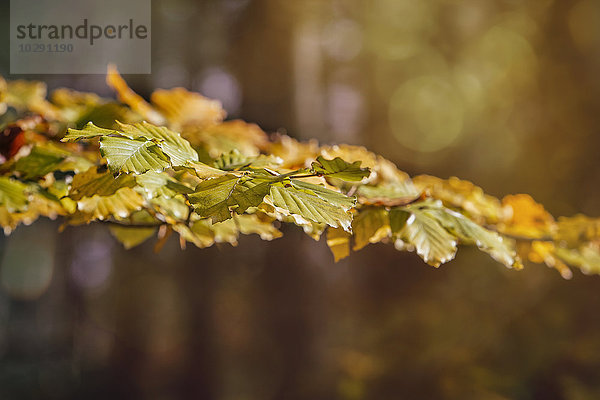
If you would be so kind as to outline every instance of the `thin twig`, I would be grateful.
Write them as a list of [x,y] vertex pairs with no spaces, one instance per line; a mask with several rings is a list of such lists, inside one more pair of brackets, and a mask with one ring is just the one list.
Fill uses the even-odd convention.
[[322,176],[323,175],[317,174],[308,174],[304,175],[294,175],[288,176],[291,178],[306,178]]
[[108,220],[106,221],[98,221],[101,222],[106,223],[112,225],[127,227],[136,228],[134,227],[145,228],[150,228],[159,227],[165,225],[167,225],[167,223],[137,223],[123,222],[115,220]]

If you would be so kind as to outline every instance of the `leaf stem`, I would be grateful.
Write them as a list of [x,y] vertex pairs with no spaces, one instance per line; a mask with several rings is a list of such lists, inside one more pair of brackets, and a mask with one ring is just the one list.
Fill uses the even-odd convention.
[[317,177],[322,175],[320,174],[306,174],[304,175],[292,175],[288,177],[291,178],[296,178],[296,179],[300,178],[304,178]]
[[125,227],[138,228],[150,228],[159,227],[167,224],[166,222],[164,223],[132,223],[124,221],[123,222],[115,220],[108,220],[106,221],[101,221],[110,225],[112,225]]

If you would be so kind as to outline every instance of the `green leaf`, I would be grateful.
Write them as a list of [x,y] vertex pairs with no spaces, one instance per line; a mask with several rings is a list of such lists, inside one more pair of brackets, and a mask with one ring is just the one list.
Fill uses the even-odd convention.
[[496,260],[507,266],[519,269],[522,267],[519,259],[510,241],[495,233],[480,226],[463,215],[444,207],[440,201],[429,201],[416,203],[408,207],[394,209],[390,211],[390,222],[393,232],[398,233],[402,240],[406,238],[408,243],[414,245],[421,256],[429,263],[435,266],[448,261],[453,258],[456,251],[456,237],[463,243],[475,245],[481,250],[489,254]]
[[190,212],[189,207],[184,197],[179,195],[176,195],[172,197],[158,196],[148,200],[156,211],[162,215],[161,219],[170,224],[173,224],[178,222],[187,220]]
[[60,140],[63,142],[72,142],[84,139],[90,139],[98,137],[113,135],[122,136],[119,132],[115,130],[102,128],[95,125],[91,122],[88,122],[82,130],[69,128],[67,134]]
[[315,173],[340,179],[346,181],[360,181],[370,175],[370,168],[360,168],[361,161],[357,161],[353,163],[349,163],[338,157],[337,157],[332,160],[327,160],[322,156],[318,156],[317,161],[312,163],[312,168]]
[[196,213],[203,217],[211,217],[213,222],[217,222],[226,220],[232,216],[229,207],[229,203],[232,193],[240,178],[236,176],[228,175],[221,177],[207,180],[200,183],[196,188],[194,193],[188,195],[188,199],[194,208]]
[[159,172],[149,171],[145,173],[135,176],[135,180],[140,187],[144,189],[146,195],[150,198],[162,197],[171,198],[177,193],[190,193],[194,190],[173,178],[165,172]]
[[420,196],[420,192],[416,189],[410,180],[406,180],[398,183],[392,183],[377,185],[378,186],[365,185],[359,186],[356,192],[359,198],[359,201],[363,204],[381,205],[393,207],[394,206],[404,205],[416,199]]
[[376,243],[389,236],[390,230],[388,212],[382,208],[369,207],[361,210],[353,220],[352,225],[352,229],[354,236],[354,243],[353,250],[358,251],[370,243]]
[[59,152],[46,148],[36,146],[31,149],[30,154],[17,160],[14,169],[20,172],[24,179],[32,179],[42,177],[55,170],[58,165],[67,157],[63,152]]
[[261,178],[253,178],[249,176],[226,175],[221,177],[207,180],[202,182],[198,185],[193,193],[188,195],[188,199],[198,214],[203,217],[210,217],[214,223],[226,220],[230,218],[232,209],[240,215],[250,207],[258,206],[269,192],[272,181],[265,180]]
[[587,242],[600,239],[600,218],[591,218],[581,214],[570,217],[558,217],[558,228],[554,236],[554,240],[558,242],[564,242],[567,247],[575,247],[583,241]]
[[215,160],[213,164],[215,168],[217,168],[221,170],[232,171],[251,164],[251,157],[243,156],[236,148],[228,153],[224,153]]
[[284,180],[286,181],[276,183],[271,186],[270,195],[273,205],[287,211],[293,215],[297,215],[312,222],[323,223],[335,228],[340,227],[349,232],[351,231],[351,224],[352,218],[350,213],[348,213],[348,209],[354,205],[355,199],[343,195],[323,187],[293,180]]
[[276,166],[282,163],[282,161],[279,157],[273,156],[260,155],[256,157],[251,157],[243,155],[236,148],[230,152],[223,154],[214,161],[214,166],[221,170],[230,171],[248,168],[251,167],[258,168]]
[[156,233],[157,228],[153,227],[132,227],[111,225],[109,229],[111,233],[118,241],[122,243],[125,249],[130,249],[142,243],[148,239]]
[[201,248],[208,247],[215,243],[229,243],[236,246],[239,234],[258,234],[264,240],[272,240],[282,236],[281,232],[273,226],[270,219],[265,219],[256,214],[244,214],[222,222],[211,224],[210,219],[203,219],[195,221],[189,226],[181,224],[174,225],[173,229],[179,233],[184,240],[194,243],[197,247]]
[[107,158],[109,166],[113,172],[129,172],[142,173],[149,170],[160,171],[171,166],[183,166],[190,162],[198,161],[198,155],[187,140],[183,139],[180,134],[172,131],[164,127],[160,127],[144,122],[131,125],[117,122],[119,126],[119,130],[104,129],[96,126],[90,122],[82,130],[70,129],[62,141],[72,141],[100,137],[100,149],[103,156]]
[[401,208],[392,208],[389,212],[390,227],[393,233],[397,233],[401,231],[405,226],[407,221],[411,215],[409,212]]
[[78,214],[74,216],[71,222],[76,223],[87,223],[93,220],[108,220],[112,219],[119,220],[123,220],[127,218],[135,211],[141,210],[144,204],[143,198],[131,188],[126,187],[118,189],[114,194],[107,196],[100,196],[96,195],[92,197],[87,197],[82,199],[77,202]]
[[178,170],[186,170],[195,175],[201,179],[208,179],[217,177],[227,175],[228,172],[215,168],[201,162],[188,162],[185,166],[175,169]]
[[346,211],[352,208],[356,205],[356,198],[344,194],[327,188],[323,186],[295,179],[290,179],[289,183],[294,187],[298,189],[317,196],[330,203],[342,207]]
[[116,102],[109,102],[104,104],[90,105],[82,107],[75,113],[71,119],[78,128],[84,126],[87,122],[91,121],[102,126],[113,126],[117,120],[123,121],[124,120],[131,120],[132,118],[136,118],[136,114],[124,106]]
[[5,177],[0,177],[0,205],[5,206],[8,211],[11,212],[19,211],[25,209],[28,201],[28,197],[26,194],[27,186],[21,182]]
[[149,171],[161,171],[171,166],[170,160],[154,142],[143,139],[132,139],[121,137],[104,136],[100,140],[100,151],[102,156],[106,158],[109,169],[114,173],[133,173],[140,174]]
[[[59,200],[51,193],[37,184],[33,184],[25,185],[17,181],[9,182],[9,186],[17,185],[9,190],[19,190],[12,194],[8,193],[6,185],[5,178],[0,178],[0,224],[4,229],[5,234],[8,234],[20,224],[23,223],[28,225],[32,223],[41,216],[45,216],[53,219],[60,215],[64,215],[68,212],[63,206],[63,202]],[[18,207],[13,203],[17,200],[20,202]],[[11,199],[6,203],[6,197]],[[24,203],[22,196],[26,196]]]
[[131,125],[127,124],[118,123],[123,133],[129,135],[133,138],[145,138],[156,142],[161,149],[169,158],[172,166],[181,166],[185,165],[189,162],[198,161],[198,153],[193,149],[188,141],[182,138],[180,134],[172,131],[165,127],[159,127],[146,122],[142,122]]
[[[453,259],[457,250],[457,243],[456,238],[449,233],[438,221],[438,218],[425,208],[421,208],[417,206],[411,206],[404,209],[394,209],[390,211],[390,218],[392,229],[392,233],[398,238],[412,246],[416,249],[417,254],[427,263],[435,267],[439,267],[443,263],[447,262]],[[407,213],[408,215],[403,225],[402,225]]]
[[497,261],[509,267],[521,268],[521,264],[516,252],[509,241],[495,232],[490,231],[484,228],[457,212],[444,208],[437,210],[431,210],[438,219],[441,225],[454,234],[464,243],[469,244],[474,244],[481,250],[487,253]]
[[591,244],[586,244],[577,249],[569,249],[560,247],[556,247],[555,252],[556,256],[569,265],[580,268],[583,273],[588,274],[600,274],[600,253],[597,247],[590,243]]
[[132,175],[122,174],[115,178],[109,171],[99,172],[97,166],[89,168],[85,173],[76,174],[73,179],[69,193],[70,198],[77,201],[85,197],[93,197],[94,195],[105,196],[109,196],[113,194],[119,189],[125,187],[134,187],[136,182]]

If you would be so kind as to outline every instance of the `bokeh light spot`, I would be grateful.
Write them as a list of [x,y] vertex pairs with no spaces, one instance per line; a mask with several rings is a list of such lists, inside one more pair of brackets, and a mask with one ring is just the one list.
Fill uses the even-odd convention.
[[354,21],[348,19],[334,20],[326,26],[323,33],[322,44],[325,50],[329,56],[338,61],[350,61],[358,55],[362,47],[363,36],[360,26]]
[[[0,283],[6,294],[15,299],[22,300],[34,300],[40,297],[48,288],[52,279],[54,268],[54,240],[48,240],[48,238],[54,238],[53,233],[36,225],[36,227],[22,227],[15,231],[10,238],[3,256],[0,271]],[[40,240],[47,233],[46,240]]]
[[354,138],[360,129],[362,124],[364,112],[364,101],[361,93],[351,86],[343,84],[332,84],[328,89],[328,116],[330,126],[336,139],[350,141]]
[[454,86],[441,77],[433,76],[426,76],[413,79],[402,85],[393,95],[389,107],[389,115],[391,128],[396,139],[403,145],[413,150],[424,152],[430,152],[442,149],[453,143],[461,133],[463,125],[464,106],[461,98]]
[[212,67],[203,72],[200,76],[198,90],[204,95],[210,98],[218,99],[222,102],[223,106],[229,114],[235,114],[239,111],[241,103],[241,90],[237,79],[230,73],[219,67]]
[[84,289],[95,289],[100,287],[106,282],[110,275],[112,268],[111,250],[110,245],[103,241],[97,240],[89,240],[79,244],[75,252],[71,266],[71,276],[75,284]]

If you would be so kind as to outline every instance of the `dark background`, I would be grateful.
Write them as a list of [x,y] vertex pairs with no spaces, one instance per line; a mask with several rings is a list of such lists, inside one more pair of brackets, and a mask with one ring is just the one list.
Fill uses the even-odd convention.
[[[575,272],[571,282],[544,266],[529,265],[521,272],[507,270],[471,248],[460,249],[457,259],[437,270],[423,264],[415,254],[396,252],[391,246],[373,245],[335,265],[323,240],[317,243],[292,226],[284,228],[285,238],[266,243],[253,236],[241,238],[239,246],[180,250],[174,239],[157,255],[150,244],[125,252],[103,227],[78,227],[57,234],[58,222],[40,221],[0,240],[0,399],[74,398],[108,399],[600,399],[600,279]],[[285,130],[295,138],[366,145],[411,174],[455,175],[475,182],[496,196],[527,191],[557,216],[581,212],[598,217],[600,196],[598,163],[600,110],[600,3],[594,0],[441,0],[305,1],[237,0],[218,1],[152,0],[152,74],[125,76],[134,89],[146,96],[156,87],[182,86],[222,100],[230,116],[256,122],[268,131]],[[0,2],[0,73],[8,78],[42,79],[52,88],[64,86],[111,95],[102,76],[71,75],[15,76],[8,75],[8,0]]]

